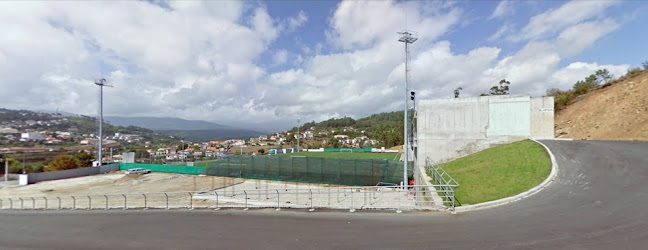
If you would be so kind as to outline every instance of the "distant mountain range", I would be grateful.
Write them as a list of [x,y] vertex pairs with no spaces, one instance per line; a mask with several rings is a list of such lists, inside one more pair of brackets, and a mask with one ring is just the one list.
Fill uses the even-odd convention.
[[124,126],[136,126],[150,129],[160,133],[171,135],[191,141],[203,141],[229,139],[235,138],[246,139],[252,137],[256,137],[265,133],[253,130],[237,128],[207,121],[193,120],[187,120],[179,118],[159,117],[132,117],[110,116],[104,116],[104,120],[110,124]]
[[163,117],[132,117],[110,116],[104,116],[105,121],[114,125],[127,126],[135,126],[147,128],[157,131],[160,130],[197,130],[226,129],[237,129],[232,127],[211,122],[196,120],[187,120],[179,118]]

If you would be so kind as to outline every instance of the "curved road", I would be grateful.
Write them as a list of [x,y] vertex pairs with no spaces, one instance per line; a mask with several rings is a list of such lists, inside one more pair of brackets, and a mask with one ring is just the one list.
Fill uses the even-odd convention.
[[553,151],[559,167],[558,176],[554,182],[537,194],[507,205],[457,214],[412,212],[401,214],[390,212],[356,212],[318,211],[314,212],[261,210],[138,211],[0,211],[0,248],[193,248],[269,248],[273,249],[334,248],[496,248],[609,249],[617,247],[642,249],[648,242],[648,142],[562,141],[541,141]]

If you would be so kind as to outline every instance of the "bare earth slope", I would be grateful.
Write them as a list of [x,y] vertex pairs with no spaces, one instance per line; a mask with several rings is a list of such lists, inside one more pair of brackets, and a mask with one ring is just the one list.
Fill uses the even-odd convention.
[[564,109],[556,113],[555,124],[556,137],[592,140],[635,140],[648,141],[648,70],[638,75],[605,88],[599,89],[581,97],[576,102],[571,104]]

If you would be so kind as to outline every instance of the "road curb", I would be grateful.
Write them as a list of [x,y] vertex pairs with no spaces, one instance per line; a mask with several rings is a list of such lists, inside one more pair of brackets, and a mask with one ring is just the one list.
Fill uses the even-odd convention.
[[558,168],[554,155],[548,147],[542,143],[534,139],[531,140],[543,146],[549,155],[551,160],[552,166],[551,172],[547,178],[542,182],[538,185],[528,190],[517,195],[496,200],[477,204],[465,206],[456,207],[454,212],[464,212],[487,208],[495,207],[517,201],[535,194],[543,189],[553,182],[557,176]]

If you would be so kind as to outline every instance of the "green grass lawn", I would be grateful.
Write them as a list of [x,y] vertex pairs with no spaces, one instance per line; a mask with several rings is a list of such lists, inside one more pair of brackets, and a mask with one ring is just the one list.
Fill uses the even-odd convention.
[[339,158],[360,159],[371,159],[394,160],[400,160],[400,153],[361,153],[353,152],[355,153],[345,152],[297,152],[299,153],[285,154],[279,154],[275,156],[281,157],[302,156],[310,157],[333,158]]
[[525,191],[537,185],[547,178],[551,170],[551,162],[548,154],[542,146],[530,140],[518,142],[497,146],[441,165],[460,185],[455,194],[460,205],[475,204],[512,196]]

